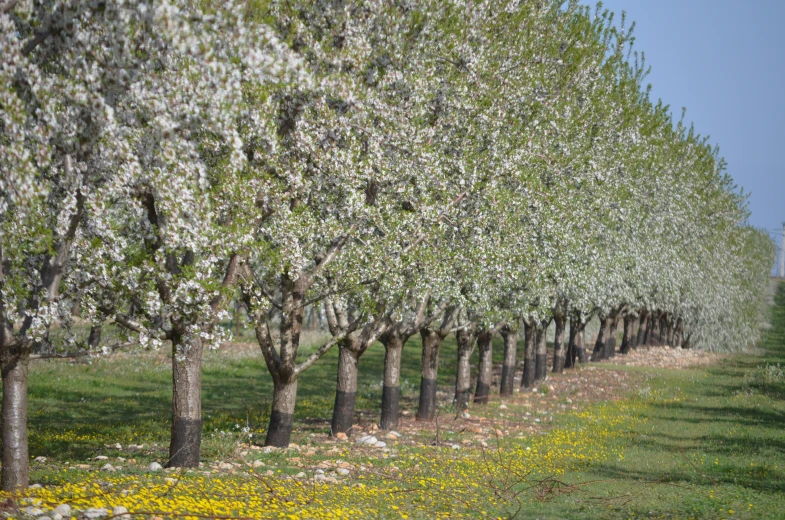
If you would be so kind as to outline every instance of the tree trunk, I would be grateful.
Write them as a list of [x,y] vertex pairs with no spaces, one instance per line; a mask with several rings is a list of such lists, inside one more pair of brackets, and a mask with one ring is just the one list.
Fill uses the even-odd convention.
[[187,344],[182,342],[182,336],[174,338],[172,344],[173,392],[173,412],[169,458],[167,467],[198,467],[200,460],[200,451],[202,426],[201,407],[201,379],[202,345],[200,338],[195,338]]
[[428,327],[420,331],[422,342],[422,375],[420,389],[418,410],[416,416],[417,420],[431,421],[435,418],[436,404],[437,383],[439,359],[439,352],[443,339],[441,335]]
[[603,359],[608,359],[616,356],[616,349],[617,341],[616,337],[618,322],[618,320],[615,316],[610,322],[608,335],[606,339],[604,354]]
[[347,341],[343,341],[339,346],[339,355],[336,396],[331,424],[331,436],[342,432],[348,436],[353,425],[353,418],[355,407],[357,388],[358,362],[359,356],[352,350]]
[[296,377],[288,380],[279,380],[274,381],[273,404],[268,430],[264,446],[283,447],[288,447],[293,427],[293,422],[296,402],[297,386],[298,386]]
[[490,331],[484,330],[477,336],[477,342],[479,355],[478,372],[477,382],[474,399],[474,404],[487,404],[492,384],[493,361],[492,360],[492,343],[493,335]]
[[668,346],[673,347],[674,345],[675,326],[673,318],[668,320],[667,337],[667,341]]
[[581,364],[585,364],[588,363],[588,359],[587,354],[585,343],[585,323],[581,323],[577,335],[577,347],[578,359]]
[[659,314],[653,314],[650,319],[649,331],[647,344],[650,346],[656,346],[657,344],[659,333]]
[[565,363],[566,351],[564,343],[565,321],[564,316],[558,315],[554,317],[555,323],[554,346],[554,354],[552,371],[555,373],[562,373],[564,369]]
[[658,340],[660,345],[665,345],[668,341],[668,315],[663,312],[660,318],[660,326]]
[[605,358],[606,343],[610,330],[610,326],[611,318],[604,318],[600,317],[600,326],[591,357],[592,362],[600,361]]
[[402,352],[404,345],[404,339],[398,335],[390,335],[383,337],[383,343],[385,347],[384,378],[383,382],[382,407],[380,426],[381,430],[392,430],[397,428],[398,422],[400,395],[400,372]]
[[514,378],[516,367],[517,347],[518,331],[505,326],[501,331],[504,342],[504,359],[502,368],[502,372],[500,388],[500,396],[512,396],[514,388]]
[[540,381],[546,379],[547,375],[547,340],[546,335],[547,329],[547,325],[548,324],[537,326],[536,340],[535,373],[535,380]]
[[631,315],[626,315],[624,318],[624,327],[622,343],[620,350],[620,354],[627,354],[632,347],[634,335],[634,323],[637,321],[635,317]]
[[3,395],[2,400],[2,487],[3,491],[11,491],[27,487],[29,483],[29,463],[27,421],[28,352],[21,355],[15,355],[3,363],[2,372]]
[[632,318],[632,327],[630,333],[629,339],[630,345],[630,349],[634,349],[637,348],[637,338],[639,325],[639,321],[637,317]]
[[524,331],[525,344],[524,355],[524,366],[521,384],[521,388],[530,388],[534,386],[536,375],[536,337],[537,339],[536,326],[525,324]]
[[461,329],[457,332],[458,354],[458,361],[455,394],[455,400],[456,406],[459,411],[464,411],[468,409],[470,395],[471,375],[470,357],[474,349],[475,335],[473,327],[471,330]]
[[102,325],[95,325],[91,327],[89,334],[88,341],[89,347],[93,349],[97,348],[100,344],[102,332]]
[[576,342],[578,329],[577,318],[571,317],[569,322],[570,326],[565,359],[565,368],[574,368],[576,364],[577,354],[577,347]]
[[641,311],[638,328],[636,342],[636,346],[645,346],[646,342],[648,319],[648,312],[645,311]]

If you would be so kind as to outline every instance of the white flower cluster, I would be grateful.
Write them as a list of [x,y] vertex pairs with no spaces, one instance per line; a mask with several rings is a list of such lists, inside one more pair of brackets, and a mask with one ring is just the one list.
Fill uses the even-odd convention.
[[216,325],[240,283],[256,316],[268,317],[288,305],[315,305],[331,294],[362,320],[386,313],[397,318],[418,293],[470,309],[477,320],[489,323],[518,316],[546,319],[556,311],[580,313],[653,310],[670,314],[705,347],[726,348],[752,338],[773,246],[746,224],[744,198],[734,191],[720,158],[704,139],[669,116],[665,106],[648,98],[642,66],[629,59],[631,35],[613,25],[608,13],[530,0],[371,2],[273,1],[251,6],[240,2],[20,0],[0,16],[0,241],[2,318],[14,337],[42,341],[50,324],[78,301],[81,313],[94,323],[115,319],[151,347],[173,339],[184,354],[193,342],[217,347],[227,337]]

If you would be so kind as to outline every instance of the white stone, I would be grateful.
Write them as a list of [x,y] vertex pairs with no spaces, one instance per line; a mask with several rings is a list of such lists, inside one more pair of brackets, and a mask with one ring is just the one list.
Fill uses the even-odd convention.
[[98,461],[107,460],[108,458],[108,456],[100,455],[98,456],[97,456],[93,459]]
[[153,462],[149,465],[148,470],[151,471],[159,471],[163,469],[162,465],[160,463],[156,462]]
[[306,477],[306,473],[304,472],[300,472],[295,476],[298,478],[302,478]]
[[127,508],[123,506],[115,506],[112,513],[113,517],[122,520],[130,520],[131,516],[128,512]]
[[315,475],[323,475],[325,473],[323,469],[316,469],[315,473],[317,474]]
[[501,409],[505,409],[509,408],[504,404],[502,404],[498,407]]
[[339,468],[338,470],[337,468],[337,473],[343,476],[346,476],[350,474],[350,470],[349,470],[345,468]]
[[63,520],[63,516],[57,513],[52,513],[50,516],[51,520]]
[[40,483],[36,483],[29,486],[30,489],[38,489],[42,487]]
[[366,435],[357,439],[356,444],[363,445],[375,445],[378,441],[378,439],[374,436],[370,435]]
[[224,470],[228,470],[233,468],[232,464],[225,462],[220,462],[218,465],[218,469]]
[[47,458],[43,456],[38,456],[34,458],[34,462],[39,463],[45,463],[47,460]]
[[44,512],[43,510],[37,507],[31,506],[29,506],[22,509],[22,513],[28,516],[32,516],[36,517],[43,514]]
[[453,444],[451,447],[452,449],[457,450],[461,448],[460,445],[456,444]]
[[54,513],[60,515],[64,517],[70,517],[71,515],[71,509],[70,505],[66,504],[60,504],[54,509]]
[[104,508],[89,508],[83,512],[84,517],[90,520],[101,518],[108,516],[109,514],[108,510]]
[[386,442],[382,441],[378,441],[373,445],[378,448],[382,448],[386,447]]
[[111,472],[115,471],[115,467],[108,463],[101,468],[102,471],[107,471]]
[[399,437],[403,436],[398,432],[393,430],[393,431],[388,432],[388,436],[389,435],[401,438]]

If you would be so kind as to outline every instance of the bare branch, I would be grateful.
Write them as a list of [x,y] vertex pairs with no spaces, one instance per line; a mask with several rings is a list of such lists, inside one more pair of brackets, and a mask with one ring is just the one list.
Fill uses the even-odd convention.
[[305,360],[294,368],[294,376],[297,377],[311,366],[334,346],[346,337],[347,333],[342,333],[332,338],[326,343],[321,346]]
[[355,222],[350,227],[345,234],[333,241],[332,245],[325,255],[325,256],[320,259],[315,267],[311,271],[307,276],[312,277],[321,270],[333,260],[348,241],[351,236],[359,225]]
[[255,334],[264,358],[267,365],[274,377],[277,377],[281,364],[281,360],[274,347],[267,320],[264,320],[264,323],[257,322],[255,329]]
[[[82,357],[96,354],[101,352],[95,350],[83,350],[75,352],[62,354],[33,354],[29,355],[29,359],[33,360],[46,359],[65,359]],[[124,343],[118,343],[110,346],[102,347],[101,351],[105,349],[113,352],[125,348],[136,345],[138,345],[138,342],[126,342]]]
[[[227,266],[226,272],[222,283],[222,287],[227,287],[236,283],[239,275],[239,268],[241,259],[239,255],[235,253],[231,257]],[[210,303],[213,314],[215,315],[218,309],[226,297],[223,293],[220,293],[214,297]],[[218,319],[216,315],[214,319]]]

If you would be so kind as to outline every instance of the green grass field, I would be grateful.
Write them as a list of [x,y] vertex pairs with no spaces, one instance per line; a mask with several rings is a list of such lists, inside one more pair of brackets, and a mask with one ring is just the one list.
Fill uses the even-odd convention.
[[[318,363],[300,381],[294,442],[314,448],[299,453],[242,449],[249,432],[261,443],[270,406],[272,385],[260,355],[253,349],[211,352],[205,357],[203,400],[204,420],[203,467],[217,461],[258,461],[255,471],[243,467],[229,473],[194,471],[174,474],[145,472],[147,464],[167,457],[171,388],[170,362],[164,353],[128,353],[89,362],[35,362],[30,379],[30,455],[48,459],[32,463],[32,481],[44,485],[15,500],[40,500],[44,509],[62,501],[99,507],[122,503],[141,516],[194,513],[206,516],[316,518],[362,517],[395,518],[470,517],[573,518],[785,518],[785,284],[780,284],[760,354],[738,354],[710,368],[673,370],[605,365],[599,370],[632,371],[640,384],[622,400],[593,404],[555,416],[550,430],[541,435],[508,437],[490,449],[454,449],[430,446],[430,433],[414,443],[394,445],[384,454],[356,449],[353,444],[322,443],[328,430],[335,385],[336,350]],[[366,425],[378,419],[384,350],[377,344],[361,359],[357,418]],[[419,337],[404,350],[402,373],[403,406],[414,412],[419,381]],[[353,469],[349,477],[331,485],[301,484],[302,480],[280,478],[306,470],[310,476],[319,463],[348,463]],[[455,343],[450,338],[443,347],[439,384],[448,391],[455,371]],[[98,470],[106,461],[94,461],[98,454],[124,469],[110,474]],[[471,408],[473,418],[498,412],[498,401],[483,409]],[[453,428],[442,435],[445,442],[457,442],[462,433]],[[509,413],[524,414],[512,401]],[[128,444],[145,446],[129,454]],[[494,356],[501,362],[501,343]],[[444,416],[454,413],[448,405]]]

